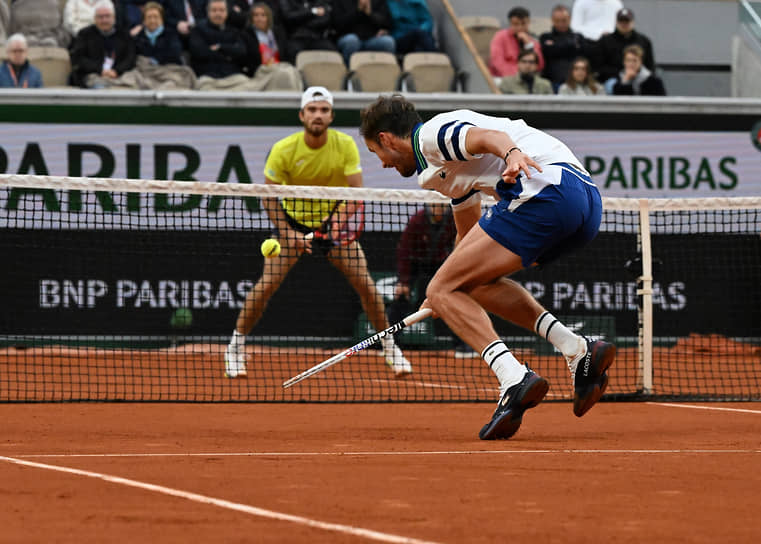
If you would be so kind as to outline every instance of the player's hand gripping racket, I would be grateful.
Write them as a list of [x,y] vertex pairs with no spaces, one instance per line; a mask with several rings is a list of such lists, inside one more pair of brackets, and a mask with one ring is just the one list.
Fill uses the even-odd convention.
[[397,332],[408,326],[418,322],[432,315],[432,309],[425,308],[409,315],[402,320],[379,332],[365,339],[353,346],[330,358],[291,378],[283,383],[283,388],[288,388],[297,383],[322,371],[350,356],[376,343],[381,339]]
[[336,204],[331,212],[318,229],[306,235],[307,239],[315,238],[329,241],[338,246],[348,246],[361,235],[364,225],[364,212],[365,206],[363,201],[341,201]]

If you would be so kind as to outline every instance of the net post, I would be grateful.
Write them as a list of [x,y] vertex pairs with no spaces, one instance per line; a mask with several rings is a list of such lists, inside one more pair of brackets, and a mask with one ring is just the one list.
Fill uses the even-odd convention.
[[639,352],[642,376],[643,393],[648,395],[653,393],[653,323],[652,300],[652,256],[649,209],[649,201],[645,199],[639,199],[639,211],[640,233],[639,237],[642,265],[642,273],[638,280],[638,288],[636,292],[641,298],[639,321]]

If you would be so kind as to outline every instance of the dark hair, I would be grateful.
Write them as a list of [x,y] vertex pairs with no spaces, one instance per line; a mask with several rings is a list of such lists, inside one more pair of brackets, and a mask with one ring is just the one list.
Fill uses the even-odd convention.
[[529,13],[528,9],[518,6],[520,7],[515,7],[510,10],[507,15],[508,20],[512,18],[512,17],[516,17],[520,19],[525,19],[530,17],[530,13]]
[[581,62],[585,63],[587,74],[584,80],[583,84],[590,88],[593,93],[596,93],[599,86],[599,84],[592,75],[590,62],[586,57],[580,56],[574,59],[571,63],[566,81],[567,86],[575,90],[577,86],[576,81],[573,76],[574,65]]
[[539,57],[537,52],[532,48],[528,49],[522,49],[518,55],[517,61],[518,60],[520,60],[525,57],[530,55],[534,57],[534,61],[538,63],[539,61]]
[[553,14],[560,11],[567,12],[570,14],[570,10],[566,5],[562,4],[557,4],[552,8],[551,13]]
[[382,132],[388,132],[398,137],[403,138],[410,136],[415,126],[422,121],[413,104],[400,94],[381,95],[371,104],[362,110],[360,114],[361,119],[360,134],[365,140],[378,141],[378,135]]

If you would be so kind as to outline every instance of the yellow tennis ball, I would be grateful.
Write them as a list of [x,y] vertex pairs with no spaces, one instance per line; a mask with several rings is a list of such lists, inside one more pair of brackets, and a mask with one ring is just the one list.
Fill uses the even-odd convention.
[[278,241],[274,239],[266,239],[261,245],[261,251],[262,255],[266,258],[273,258],[278,256],[281,251],[281,247]]

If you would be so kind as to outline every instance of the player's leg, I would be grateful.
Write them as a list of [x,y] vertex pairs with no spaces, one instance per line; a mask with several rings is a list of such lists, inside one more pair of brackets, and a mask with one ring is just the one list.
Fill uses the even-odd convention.
[[233,378],[246,376],[245,338],[259,320],[263,314],[268,302],[280,286],[288,273],[298,260],[300,256],[299,250],[284,239],[281,244],[281,254],[277,257],[264,260],[262,276],[247,294],[243,307],[238,316],[233,334],[225,353],[226,376]]
[[[359,296],[363,308],[370,322],[377,331],[383,330],[389,326],[382,296],[369,273],[366,257],[362,248],[358,241],[354,241],[350,245],[334,247],[328,257],[330,262],[343,274]],[[387,336],[382,339],[382,347],[385,361],[394,371],[398,377],[412,372],[411,364],[396,345],[393,336]]]
[[486,311],[469,293],[477,287],[494,283],[499,277],[510,274],[522,268],[521,258],[495,241],[481,229],[479,225],[475,225],[461,241],[430,282],[426,293],[429,305],[445,321],[452,331],[480,353],[499,380],[501,393],[497,408],[491,420],[481,430],[479,436],[483,439],[508,438],[518,431],[525,411],[537,405],[545,396],[549,388],[548,382],[519,362],[498,336]]

